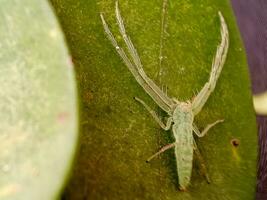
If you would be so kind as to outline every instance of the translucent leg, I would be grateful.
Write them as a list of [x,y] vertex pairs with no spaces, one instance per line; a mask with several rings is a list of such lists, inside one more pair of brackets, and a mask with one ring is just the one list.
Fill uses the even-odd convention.
[[216,54],[213,60],[212,67],[209,80],[204,86],[194,99],[192,103],[192,108],[194,115],[198,114],[199,113],[213,91],[215,89],[216,83],[219,77],[225,62],[228,50],[229,44],[229,35],[227,26],[223,17],[221,13],[219,11],[219,15],[221,24],[221,42],[219,46],[217,48]]
[[147,159],[146,162],[149,162],[154,158],[167,150],[174,147],[176,144],[177,143],[171,143],[173,144],[169,144],[163,147],[156,153]]
[[157,95],[163,102],[169,106],[171,106],[173,103],[171,99],[166,95],[160,89],[146,74],[143,69],[142,62],[141,64],[140,58],[130,38],[127,34],[124,26],[123,19],[122,19],[118,5],[118,0],[116,3],[116,17],[119,27],[120,32],[124,40],[130,54],[132,58],[135,65],[134,65],[137,70],[139,74],[145,81],[149,86],[153,92],[157,94]]
[[211,182],[209,176],[207,172],[207,169],[203,158],[199,150],[195,141],[194,139],[194,150],[196,151],[194,151],[197,158],[200,164],[201,170],[204,175],[207,182],[208,183],[210,183]]
[[220,120],[218,120],[211,124],[208,124],[202,132],[200,132],[197,126],[193,123],[193,130],[198,137],[202,137],[205,136],[210,129],[217,124],[220,123],[224,122],[224,120],[222,119]]
[[122,48],[118,46],[117,42],[114,37],[109,28],[102,14],[100,14],[104,29],[106,33],[108,38],[111,42],[126,65],[133,75],[136,80],[143,88],[150,97],[157,103],[159,107],[163,109],[165,112],[170,113],[172,112],[174,104],[170,98],[162,92],[158,86],[147,76],[142,67],[141,61],[139,56],[130,38],[127,36],[122,17],[121,17],[118,5],[118,2],[116,2],[116,17],[119,27],[120,32],[124,40],[132,60],[129,59]]
[[160,127],[166,131],[170,129],[172,124],[172,117],[169,117],[167,121],[166,126],[157,115],[155,111],[154,111],[143,101],[137,97],[134,98],[134,99],[143,105],[146,109],[152,116],[155,120],[160,126]]

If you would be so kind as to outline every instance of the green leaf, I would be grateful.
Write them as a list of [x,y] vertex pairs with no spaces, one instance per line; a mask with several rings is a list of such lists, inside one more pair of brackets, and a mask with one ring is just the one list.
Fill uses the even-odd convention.
[[0,144],[1,148],[0,155],[0,199],[15,200],[27,200],[34,199],[42,200],[53,199],[58,195],[67,176],[72,162],[77,142],[77,110],[76,93],[73,70],[71,62],[62,33],[47,1],[18,0],[1,0],[0,5],[0,127]]
[[83,109],[81,147],[72,179],[64,194],[67,199],[181,199],[185,200],[196,199],[229,199],[233,200],[254,199],[256,181],[257,135],[245,54],[231,8],[228,1],[201,0],[197,1],[168,1],[162,52],[163,52],[162,73],[159,73],[159,56],[161,32],[162,1],[123,0],[119,1],[120,10],[124,20],[126,29],[138,52],[146,72],[160,87],[167,88],[168,95],[183,101],[191,99],[202,87],[208,79],[212,61],[217,46],[220,42],[220,26],[218,11],[222,12],[229,27],[230,39],[230,45],[227,60],[215,90],[202,111],[196,118],[196,124],[202,128],[218,119],[224,118],[225,122],[211,129],[207,136],[197,140],[198,146],[205,161],[211,182],[207,183],[201,172],[199,162],[195,159],[191,184],[186,193],[178,191],[176,165],[173,150],[170,150],[148,164],[144,161],[161,147],[173,141],[172,133],[163,131],[142,106],[132,99],[136,96],[141,98],[157,111],[161,118],[165,116],[139,85],[117,54],[114,48],[106,37],[99,14],[102,13],[119,43],[125,48],[115,19],[115,2],[111,0],[83,1],[52,0],[70,45],[77,71],[77,75],[82,98]]

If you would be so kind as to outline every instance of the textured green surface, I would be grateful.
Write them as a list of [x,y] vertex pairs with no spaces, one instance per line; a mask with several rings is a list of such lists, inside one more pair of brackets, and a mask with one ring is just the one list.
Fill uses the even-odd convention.
[[73,73],[73,68],[58,24],[49,6],[46,1],[18,0],[0,0],[0,7],[0,124],[0,200],[45,200],[54,199],[60,191],[68,173],[73,156],[77,141],[77,115],[76,96]]
[[[230,38],[230,47],[227,60],[215,91],[202,111],[196,118],[197,125],[202,128],[207,124],[224,117],[225,122],[212,129],[206,137],[196,140],[206,163],[212,183],[208,185],[200,172],[198,163],[195,163],[191,184],[187,192],[179,192],[173,150],[168,151],[149,164],[144,161],[162,146],[173,141],[171,132],[163,132],[149,114],[132,97],[137,96],[146,101],[149,105],[158,110],[153,102],[137,83],[119,57],[105,35],[99,15],[102,12],[115,35],[122,44],[115,21],[115,2],[110,0],[94,1],[82,0],[74,2],[70,0],[52,0],[70,45],[77,73],[82,101],[83,108],[82,117],[82,133],[80,150],[73,176],[64,194],[66,199],[200,199],[240,200],[254,199],[256,168],[256,161],[257,145],[255,121],[251,98],[246,59],[231,9],[228,1],[200,0],[169,1],[168,6],[166,36],[164,40],[163,51],[164,59],[162,64],[163,74],[158,78],[159,68],[158,60],[160,37],[160,25],[162,1],[123,0],[119,2],[122,14],[129,34],[139,53],[146,72],[157,84],[168,88],[168,94],[182,100],[190,99],[203,85],[208,80],[212,59],[220,40],[218,10],[221,10],[229,26]],[[239,147],[233,147],[230,141],[235,138],[240,140]],[[162,112],[158,113],[163,116]]]

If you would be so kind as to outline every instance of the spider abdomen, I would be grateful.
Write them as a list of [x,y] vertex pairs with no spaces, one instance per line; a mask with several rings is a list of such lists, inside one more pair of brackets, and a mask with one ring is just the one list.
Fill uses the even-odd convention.
[[192,132],[192,124],[188,123],[181,123],[179,124],[174,124],[172,129],[175,137],[176,142],[175,143],[175,153],[176,161],[178,176],[179,185],[181,190],[185,190],[190,182],[191,174],[192,170],[193,152],[193,146],[194,140]]

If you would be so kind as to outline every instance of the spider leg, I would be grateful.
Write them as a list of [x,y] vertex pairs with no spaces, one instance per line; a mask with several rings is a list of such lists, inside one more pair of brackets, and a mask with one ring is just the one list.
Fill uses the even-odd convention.
[[226,59],[227,54],[229,45],[229,35],[227,26],[223,17],[221,13],[219,11],[219,15],[221,24],[221,42],[219,46],[217,47],[217,51],[215,56],[213,60],[212,67],[209,80],[193,100],[192,104],[192,108],[194,115],[198,114],[199,113],[213,91],[215,89],[216,83],[219,77]]
[[149,162],[154,158],[167,150],[171,148],[175,147],[176,143],[172,143],[170,144],[169,144],[161,148],[158,152],[154,154],[145,161],[148,162]]
[[193,123],[193,130],[198,137],[202,137],[206,135],[207,133],[211,128],[219,123],[221,123],[225,121],[222,119],[220,120],[218,120],[213,123],[207,125],[202,132],[200,132],[197,126],[195,126],[197,125]]
[[[124,26],[123,19],[122,19],[118,5],[118,0],[116,3],[116,17],[119,28],[119,30],[122,36],[127,47],[129,53],[133,60],[135,69],[138,73],[143,79],[145,83],[149,86],[151,91],[146,91],[155,101],[154,96],[154,95],[158,95],[156,96],[165,104],[171,108],[174,103],[171,98],[170,98],[153,82],[146,74],[143,69],[143,67],[139,56],[130,38],[127,34]],[[155,102],[160,106],[157,102],[156,100]],[[144,88],[142,85],[141,86]]]
[[134,99],[143,105],[146,109],[152,116],[155,120],[160,126],[160,127],[166,131],[170,129],[173,121],[172,118],[173,117],[169,117],[167,120],[166,126],[157,115],[155,111],[150,108],[145,102],[137,97],[134,97]]
[[133,75],[136,80],[151,97],[157,104],[160,108],[162,108],[165,112],[169,113],[172,111],[171,106],[162,101],[161,96],[160,96],[156,93],[155,93],[151,87],[141,75],[134,65],[128,57],[123,49],[118,44],[110,30],[102,14],[100,14],[100,15],[105,32],[106,33],[108,38],[112,44],[115,48],[117,52],[120,56],[124,62],[125,64]]
[[195,141],[196,140],[192,140],[194,141],[193,145],[194,143],[194,151],[196,156],[199,161],[202,173],[203,173],[206,179],[207,183],[210,183],[211,182],[207,171],[207,167],[206,166],[203,158],[199,150]]

